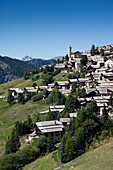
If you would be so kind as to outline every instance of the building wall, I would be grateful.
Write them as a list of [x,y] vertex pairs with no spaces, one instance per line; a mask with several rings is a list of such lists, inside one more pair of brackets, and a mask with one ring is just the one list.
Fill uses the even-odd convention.
[[47,137],[51,139],[54,143],[56,143],[60,142],[61,138],[61,132],[51,132],[45,135],[47,136]]
[[106,61],[105,64],[106,69],[108,67],[113,68],[113,62],[109,61]]

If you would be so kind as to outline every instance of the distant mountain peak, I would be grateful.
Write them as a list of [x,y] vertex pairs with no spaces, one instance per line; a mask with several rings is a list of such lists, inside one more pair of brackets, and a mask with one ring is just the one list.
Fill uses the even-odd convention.
[[31,61],[32,59],[32,57],[31,57],[27,55],[28,56],[23,57],[22,61]]

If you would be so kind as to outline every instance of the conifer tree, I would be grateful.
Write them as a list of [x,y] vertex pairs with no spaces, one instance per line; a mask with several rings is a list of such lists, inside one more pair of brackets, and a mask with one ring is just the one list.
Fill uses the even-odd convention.
[[19,148],[21,144],[20,145],[19,137],[15,130],[13,128],[13,130],[10,137],[8,137],[8,139],[6,143],[5,150],[5,154],[13,153],[17,151],[18,151]]
[[80,104],[77,98],[76,99],[72,93],[70,93],[66,100],[64,112],[66,113],[70,113],[75,112],[75,109],[80,108]]
[[15,124],[15,130],[18,136],[19,134],[19,136],[23,135],[23,126],[22,122],[17,121]]
[[20,94],[18,97],[18,103],[20,103],[24,104],[25,102],[25,100],[23,94]]
[[109,116],[108,113],[108,112],[106,108],[104,104],[103,114],[103,118],[107,120]]
[[14,98],[11,93],[10,91],[8,95],[7,102],[10,104],[12,104],[14,100]]
[[74,157],[75,150],[74,145],[74,139],[72,137],[70,133],[68,133],[66,137],[66,139],[64,151],[64,162],[67,162],[73,159]]
[[73,93],[76,92],[77,84],[78,83],[74,82],[72,84],[72,88],[71,92]]
[[63,94],[62,96],[62,94],[56,87],[48,97],[48,103],[61,104],[65,104],[65,100],[66,100],[64,96]]
[[95,45],[93,44],[91,48],[91,52],[90,50],[91,56],[94,56],[95,49]]
[[87,55],[82,56],[82,59],[80,61],[80,66],[82,67],[86,66],[88,60]]

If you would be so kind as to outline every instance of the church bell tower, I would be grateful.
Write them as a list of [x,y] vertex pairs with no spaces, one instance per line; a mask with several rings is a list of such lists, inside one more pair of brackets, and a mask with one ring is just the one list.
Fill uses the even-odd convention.
[[72,47],[70,46],[69,45],[68,54],[69,60],[71,60]]

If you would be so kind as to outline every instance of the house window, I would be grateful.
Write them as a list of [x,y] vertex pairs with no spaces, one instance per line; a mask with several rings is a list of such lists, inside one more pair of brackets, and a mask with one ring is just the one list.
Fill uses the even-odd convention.
[[51,132],[51,136],[53,137],[54,136],[54,132]]
[[56,132],[55,135],[58,136],[60,135],[60,132]]

